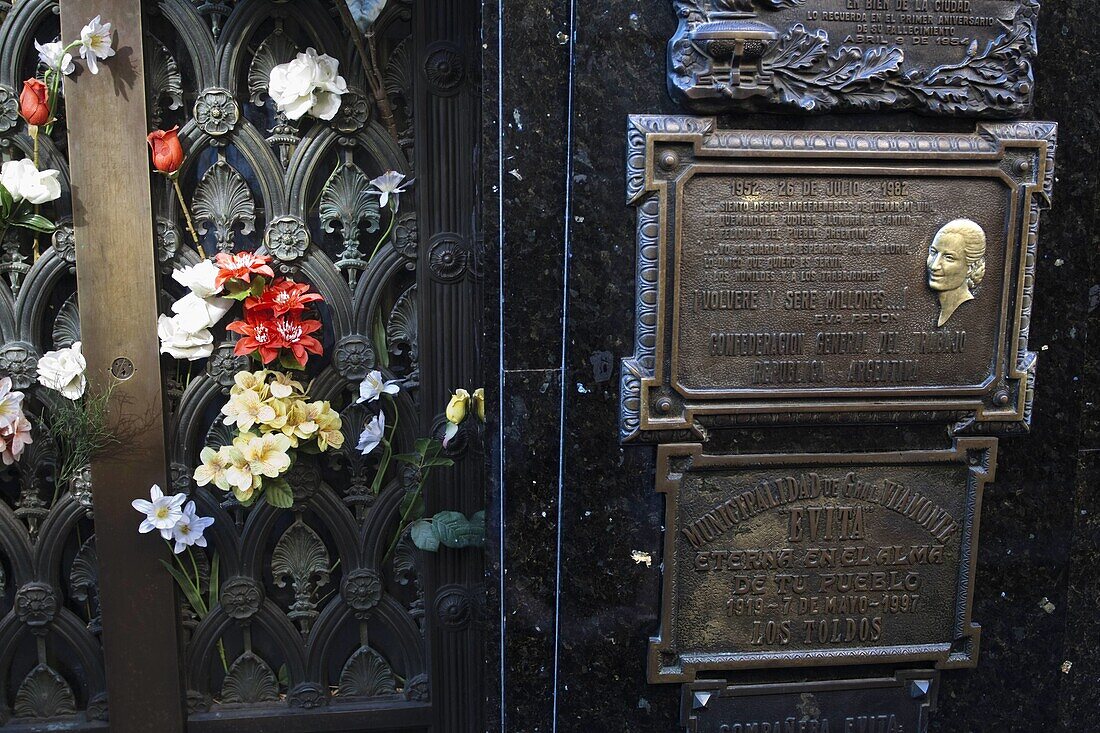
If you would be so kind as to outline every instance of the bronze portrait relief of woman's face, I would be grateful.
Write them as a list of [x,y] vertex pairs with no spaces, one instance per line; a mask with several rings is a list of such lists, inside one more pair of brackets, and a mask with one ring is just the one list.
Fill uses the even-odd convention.
[[967,219],[957,219],[946,224],[937,232],[929,248],[926,265],[928,287],[937,293],[940,304],[940,312],[937,325],[942,328],[962,304],[974,299],[974,291],[984,278],[986,240],[984,230],[976,223]]

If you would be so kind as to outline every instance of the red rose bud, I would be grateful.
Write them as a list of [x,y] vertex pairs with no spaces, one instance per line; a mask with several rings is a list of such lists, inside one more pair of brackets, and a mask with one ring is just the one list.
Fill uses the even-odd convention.
[[36,78],[26,79],[19,100],[19,113],[29,125],[39,126],[45,124],[51,118],[48,97],[48,89],[45,84]]
[[152,151],[152,158],[155,169],[161,173],[172,174],[179,170],[184,160],[184,153],[178,137],[178,125],[167,131],[159,130],[150,133],[147,138]]

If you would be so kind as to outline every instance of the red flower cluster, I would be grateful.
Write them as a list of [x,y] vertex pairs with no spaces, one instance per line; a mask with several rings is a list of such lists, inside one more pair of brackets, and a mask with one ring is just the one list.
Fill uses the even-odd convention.
[[238,281],[245,284],[251,283],[251,275],[258,275],[268,278],[274,278],[274,273],[269,264],[271,258],[264,255],[257,255],[251,252],[242,252],[237,254],[223,253],[218,253],[215,258],[215,264],[219,270],[215,278],[215,286],[220,287],[231,281]]
[[[259,295],[251,296],[244,300],[244,320],[238,320],[228,325],[227,329],[243,336],[236,343],[234,354],[240,356],[257,355],[265,366],[278,358],[283,366],[290,368],[305,368],[309,354],[321,355],[322,351],[321,343],[311,335],[322,328],[322,322],[304,317],[307,304],[324,301],[321,295],[309,292],[309,286],[284,278],[279,278],[264,286]],[[270,271],[264,256],[252,256],[257,260],[265,260],[257,265],[240,264],[242,268],[261,266]],[[244,279],[252,274],[263,275],[257,268],[244,273],[244,277],[235,277],[230,279]]]

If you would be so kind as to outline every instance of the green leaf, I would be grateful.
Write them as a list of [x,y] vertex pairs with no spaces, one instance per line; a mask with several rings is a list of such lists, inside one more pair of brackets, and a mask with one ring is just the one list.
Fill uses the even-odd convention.
[[445,511],[437,514],[433,517],[433,524],[436,534],[443,545],[457,549],[475,546],[479,540],[478,531],[462,513],[453,511]]
[[251,294],[251,286],[243,281],[238,279],[226,281],[224,291],[222,295],[233,300],[242,301]]
[[0,184],[0,211],[4,220],[8,220],[13,212],[14,204],[15,206],[14,198],[8,189]]
[[425,460],[423,465],[426,467],[449,467],[454,465],[454,461],[449,458],[430,458]]
[[264,495],[268,503],[273,506],[279,508],[287,509],[292,507],[294,503],[294,497],[292,489],[286,480],[282,478],[268,479],[264,482]]
[[260,297],[265,289],[267,282],[263,276],[258,275],[252,278],[249,293],[254,297]]
[[185,576],[177,567],[162,559],[160,562],[172,576],[181,590],[184,594],[192,608],[197,614],[201,614],[203,607],[201,596],[190,579]]
[[425,455],[430,446],[432,439],[428,438],[417,438],[414,444],[414,451],[421,456]]
[[279,362],[283,368],[298,371],[304,371],[304,366],[298,363],[291,353],[284,351],[280,353]]
[[420,519],[410,525],[411,536],[414,543],[419,549],[429,552],[434,552],[438,550],[440,541],[436,534],[432,520]]
[[400,510],[401,516],[411,519],[418,519],[424,516],[425,506],[423,496],[419,489],[406,493],[402,500]]
[[404,454],[398,454],[393,456],[392,459],[397,461],[414,465],[419,465],[420,459],[420,455],[409,453]]
[[211,564],[209,582],[209,596],[208,609],[212,609],[219,603],[220,565],[220,557],[215,551]]
[[28,214],[20,217],[12,222],[13,225],[23,227],[35,231],[46,233],[51,233],[57,228],[53,223],[41,215],[33,214]]
[[381,312],[377,312],[374,324],[373,335],[376,357],[377,361],[384,369],[389,367],[389,357],[385,327],[382,321]]
[[284,664],[279,667],[277,674],[277,680],[279,685],[284,688],[289,688],[289,669],[287,664]]

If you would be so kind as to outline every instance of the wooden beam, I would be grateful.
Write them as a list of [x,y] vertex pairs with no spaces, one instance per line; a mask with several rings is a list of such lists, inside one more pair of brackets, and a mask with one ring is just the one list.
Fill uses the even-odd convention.
[[96,14],[113,25],[115,56],[101,63],[98,75],[92,75],[83,64],[64,84],[77,256],[78,291],[83,345],[91,385],[104,386],[115,359],[129,359],[133,374],[118,386],[113,400],[112,419],[141,427],[126,431],[126,445],[93,464],[94,506],[110,727],[113,733],[149,732],[174,733],[184,730],[183,696],[178,656],[177,617],[174,587],[159,560],[167,557],[166,547],[153,536],[137,534],[139,516],[130,505],[131,499],[146,496],[154,482],[169,491],[165,451],[162,382],[156,329],[158,282],[150,189],[140,0],[61,0],[62,39],[77,38],[83,25]]

